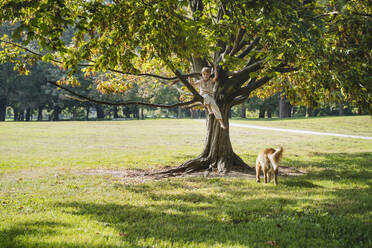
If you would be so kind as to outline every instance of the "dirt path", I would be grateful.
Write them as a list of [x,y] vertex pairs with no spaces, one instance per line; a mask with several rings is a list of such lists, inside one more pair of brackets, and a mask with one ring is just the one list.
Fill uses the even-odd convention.
[[[364,139],[368,140],[372,140],[372,137],[366,136],[362,136],[343,134],[334,133],[322,132],[311,131],[305,130],[287,129],[281,128],[267,127],[255,125],[245,124],[231,123],[228,125],[236,127],[242,127],[255,129],[268,130],[276,131],[293,133],[308,134],[316,135],[331,136],[341,137],[350,138]],[[197,120],[200,121],[202,120]]]
[[266,127],[253,125],[244,124],[230,123],[230,126],[243,127],[256,129],[269,130],[284,132],[296,133],[307,134],[317,135],[330,136],[342,137],[349,138],[354,138],[363,139],[372,140],[372,137],[364,136],[349,135],[343,134],[331,133],[325,132],[321,132],[302,130],[287,129],[279,128]]

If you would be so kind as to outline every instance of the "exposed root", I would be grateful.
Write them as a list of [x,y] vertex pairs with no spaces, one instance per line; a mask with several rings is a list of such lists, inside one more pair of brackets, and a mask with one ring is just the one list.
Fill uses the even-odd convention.
[[153,175],[162,175],[166,177],[178,176],[180,174],[190,174],[196,172],[208,171],[207,172],[217,171],[220,173],[225,174],[231,171],[246,172],[252,172],[254,169],[248,166],[239,156],[234,153],[232,157],[225,158],[221,158],[217,161],[213,161],[211,158],[205,157],[199,157],[195,159],[190,160],[179,166],[168,170],[159,172],[152,174]]
[[[198,177],[221,178],[237,178],[255,180],[255,171],[251,170],[245,172],[233,170],[226,173],[219,173],[216,171],[211,171],[207,168],[205,171],[181,173],[167,174],[160,174],[165,172],[155,168],[146,170],[140,169],[124,169],[120,170],[116,169],[92,169],[88,170],[76,171],[76,173],[84,175],[109,175],[112,177],[104,177],[108,180],[112,180],[114,182],[118,182],[126,184],[137,184],[155,180],[160,180],[165,179],[171,177]],[[285,167],[281,166],[279,170],[279,176],[299,176],[304,175],[308,173],[305,169],[300,169],[292,167]],[[61,171],[57,174],[62,174],[66,173],[66,171]],[[29,176],[29,173],[26,174],[25,177]],[[68,172],[69,174],[72,172]]]

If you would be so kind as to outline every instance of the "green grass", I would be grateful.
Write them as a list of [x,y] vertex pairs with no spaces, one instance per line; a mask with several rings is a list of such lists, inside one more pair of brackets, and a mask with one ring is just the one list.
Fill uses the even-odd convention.
[[[279,177],[279,186],[256,184],[253,180],[233,178],[174,178],[137,184],[126,184],[120,178],[110,175],[87,175],[80,172],[93,169],[159,168],[163,166],[175,166],[189,158],[196,157],[203,147],[205,128],[204,123],[192,120],[150,120],[146,121],[86,122],[0,123],[0,247],[187,247],[372,247],[372,141],[346,138],[280,133],[231,126],[231,138],[235,151],[250,165],[254,164],[256,153],[264,147],[284,144],[285,150],[283,165],[296,167],[308,171],[306,175],[294,177]],[[308,120],[296,120],[296,129],[310,129],[309,121],[316,124],[314,128],[345,130],[346,134],[365,135],[372,132],[368,117],[347,117],[343,118],[316,118]],[[286,126],[292,120],[259,121],[259,125]]]

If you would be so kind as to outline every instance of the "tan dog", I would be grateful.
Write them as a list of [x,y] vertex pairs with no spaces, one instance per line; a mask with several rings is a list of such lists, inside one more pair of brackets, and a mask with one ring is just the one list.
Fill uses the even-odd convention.
[[266,183],[271,181],[272,173],[274,173],[274,182],[276,186],[278,182],[277,179],[279,167],[279,163],[282,158],[283,148],[284,147],[280,146],[279,149],[267,148],[260,152],[256,160],[256,180],[259,184],[260,180],[260,175],[261,169],[263,170],[264,178],[264,182]]

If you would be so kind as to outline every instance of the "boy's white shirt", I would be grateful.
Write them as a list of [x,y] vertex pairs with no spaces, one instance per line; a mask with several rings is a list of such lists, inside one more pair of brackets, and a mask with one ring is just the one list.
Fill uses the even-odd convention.
[[208,79],[210,80],[204,81],[204,79],[199,80],[194,83],[199,86],[200,91],[200,95],[202,96],[207,94],[208,95],[213,96],[213,87],[212,78]]

